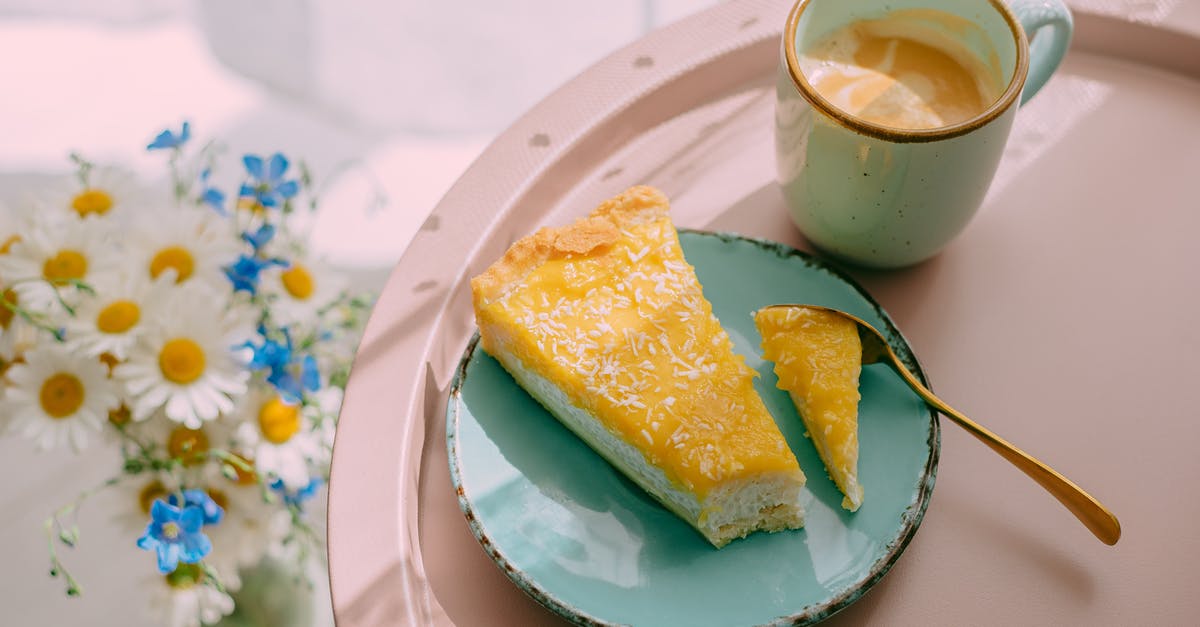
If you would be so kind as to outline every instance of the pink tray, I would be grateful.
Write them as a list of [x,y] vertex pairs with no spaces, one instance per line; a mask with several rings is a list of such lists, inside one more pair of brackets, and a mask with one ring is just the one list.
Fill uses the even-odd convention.
[[[1104,547],[1033,483],[954,426],[946,426],[937,489],[923,527],[891,574],[865,598],[830,620],[830,624],[1184,624],[1200,615],[1197,581],[1200,456],[1197,314],[1200,297],[1200,194],[1200,22],[1190,32],[1084,11],[1077,12],[1077,40],[1061,71],[1022,112],[984,210],[940,257],[912,269],[887,273],[849,270],[897,320],[942,397],[1083,484],[1121,516],[1126,536],[1116,548]],[[450,485],[444,439],[444,399],[456,364],[473,329],[467,280],[500,255],[510,242],[543,224],[566,222],[629,184],[652,183],[670,194],[680,226],[735,231],[809,248],[787,220],[773,178],[771,123],[777,45],[788,1],[742,0],[714,8],[655,33],[605,59],[538,105],[492,143],[435,208],[392,275],[369,323],[348,389],[335,448],[329,514],[330,569],[338,625],[547,625],[561,622],[518,590],[491,562],[468,530]]]

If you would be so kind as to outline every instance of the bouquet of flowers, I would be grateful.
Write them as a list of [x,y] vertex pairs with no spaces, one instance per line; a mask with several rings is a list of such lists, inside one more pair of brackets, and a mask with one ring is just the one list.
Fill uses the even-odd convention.
[[[214,143],[190,151],[191,130],[186,121],[179,131],[162,131],[147,148],[165,154],[170,174],[166,189],[143,188],[129,173],[72,156],[76,171],[69,183],[21,207],[0,208],[0,427],[45,449],[68,447],[77,451],[94,444],[118,448],[123,465],[95,489],[122,490],[127,508],[116,520],[129,528],[129,546],[147,551],[151,604],[165,625],[213,624],[232,612],[242,570],[267,557],[294,563],[299,576],[311,555],[320,555],[321,536],[307,521],[304,509],[326,480],[337,411],[369,300],[349,292],[343,279],[311,255],[293,217],[317,204],[308,170],[280,155],[242,157],[240,186],[230,195],[213,182],[221,151]],[[65,582],[67,595],[80,595],[80,587],[59,558],[61,547],[74,547],[80,536],[75,514],[88,492],[47,519],[52,575]]]

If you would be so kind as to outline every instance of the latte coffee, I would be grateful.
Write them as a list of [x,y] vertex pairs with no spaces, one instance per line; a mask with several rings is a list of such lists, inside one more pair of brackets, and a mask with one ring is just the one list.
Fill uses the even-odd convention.
[[[977,116],[998,100],[1003,88],[984,62],[950,36],[914,26],[920,22],[908,19],[904,12],[897,12],[879,19],[856,21],[840,28],[819,40],[799,55],[800,67],[806,79],[821,96],[846,113],[883,126],[902,129],[930,129],[954,125]],[[928,23],[930,11],[922,11],[921,20]],[[944,20],[954,20],[953,16],[945,15]]]

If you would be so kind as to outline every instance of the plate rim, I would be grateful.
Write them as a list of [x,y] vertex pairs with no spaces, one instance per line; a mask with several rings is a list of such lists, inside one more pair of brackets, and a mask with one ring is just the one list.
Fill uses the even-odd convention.
[[[474,537],[496,566],[520,589],[536,601],[559,616],[577,625],[606,627],[622,625],[586,613],[545,590],[526,572],[516,567],[488,537],[467,496],[461,473],[458,439],[462,387],[466,377],[466,370],[479,347],[480,335],[476,328],[456,367],[448,389],[445,416],[445,432],[450,478],[460,508]],[[926,440],[929,456],[920,476],[915,498],[903,512],[899,532],[882,557],[874,562],[867,577],[838,595],[823,602],[805,606],[798,611],[754,626],[765,627],[811,625],[824,620],[853,604],[882,580],[899,559],[919,529],[932,498],[940,457],[941,440],[940,419],[937,411],[926,406],[930,416],[930,430]],[[676,227],[681,242],[686,237],[710,238],[729,244],[750,244],[784,258],[796,258],[808,266],[830,274],[850,287],[867,302],[884,323],[882,331],[907,367],[928,388],[928,379],[911,345],[882,306],[855,280],[835,265],[818,256],[776,241],[729,232]]]

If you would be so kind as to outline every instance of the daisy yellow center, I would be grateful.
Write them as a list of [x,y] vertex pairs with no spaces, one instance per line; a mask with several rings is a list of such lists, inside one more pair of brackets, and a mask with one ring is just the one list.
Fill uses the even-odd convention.
[[117,300],[104,307],[97,316],[97,327],[101,332],[109,334],[120,334],[126,332],[140,321],[140,309],[136,302],[125,300]]
[[98,358],[101,363],[105,364],[110,379],[114,368],[121,363],[121,360],[111,353],[106,352],[101,354]]
[[43,267],[43,277],[48,280],[57,284],[63,284],[73,280],[80,280],[88,273],[88,259],[80,252],[73,250],[61,250],[54,256],[45,261]]
[[108,413],[108,419],[111,424],[119,427],[128,424],[131,420],[131,411],[124,403],[116,409],[110,410]]
[[222,491],[217,489],[209,488],[206,491],[209,496],[214,502],[217,505],[227,513],[229,510],[229,500],[227,495]]
[[180,590],[189,589],[200,583],[203,579],[203,571],[201,567],[196,564],[189,564],[180,562],[174,571],[164,576],[165,580],[172,588]]
[[[236,454],[232,455],[239,460],[242,464],[229,464],[234,470],[236,478],[235,483],[241,486],[254,485],[257,481],[257,476],[253,469],[254,465],[253,459]],[[250,469],[243,468],[243,465]]]
[[192,429],[182,426],[178,426],[172,430],[168,437],[167,448],[168,453],[171,457],[183,460],[184,465],[193,465],[203,462],[210,447],[207,435],[200,429]]
[[283,444],[299,431],[300,427],[299,412],[298,406],[286,403],[281,399],[277,397],[263,404],[258,415],[258,420],[261,432],[266,440],[274,444]]
[[10,288],[5,290],[0,297],[0,322],[0,328],[4,329],[8,329],[13,319],[18,303],[18,297],[15,291]]
[[14,234],[5,239],[0,245],[0,255],[8,254],[13,246],[21,241],[22,237],[18,234]]
[[182,385],[192,383],[204,374],[206,363],[205,351],[194,341],[186,338],[176,338],[165,343],[159,354],[159,366],[164,377],[170,382]]
[[176,273],[176,283],[182,283],[193,275],[195,264],[195,259],[189,250],[180,246],[171,246],[160,250],[155,254],[150,263],[150,274],[152,278],[157,278],[168,269],[174,269]]
[[89,215],[105,215],[110,211],[114,203],[112,197],[106,192],[99,189],[90,188],[83,191],[74,197],[71,204],[73,209],[77,212],[80,217],[85,217]]
[[74,374],[60,372],[49,377],[43,382],[40,392],[40,404],[45,413],[55,419],[62,419],[71,416],[83,405],[85,392],[82,382]]
[[291,267],[282,273],[281,278],[283,285],[288,293],[294,298],[298,300],[305,300],[312,296],[315,289],[315,282],[311,273],[305,267],[294,264]]
[[155,480],[147,484],[139,491],[138,498],[139,505],[143,513],[149,515],[154,501],[159,499],[166,500],[168,493],[164,485],[159,481]]

